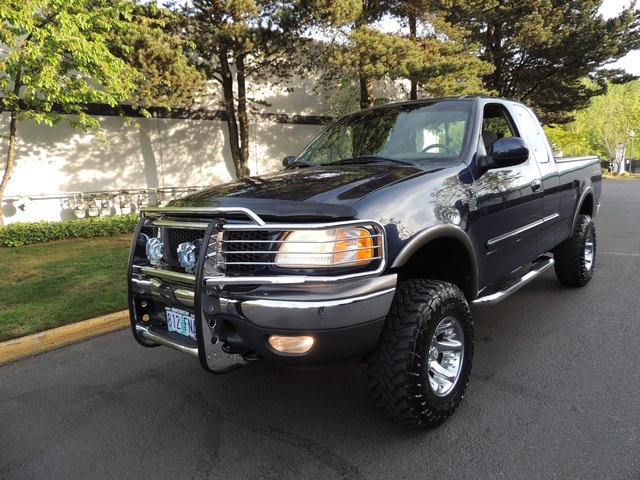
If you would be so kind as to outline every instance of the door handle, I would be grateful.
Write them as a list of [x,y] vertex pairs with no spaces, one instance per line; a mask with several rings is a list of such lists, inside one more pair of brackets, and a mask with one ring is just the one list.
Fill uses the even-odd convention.
[[541,180],[540,179],[536,179],[531,182],[531,188],[534,193],[541,193],[543,190],[543,185]]

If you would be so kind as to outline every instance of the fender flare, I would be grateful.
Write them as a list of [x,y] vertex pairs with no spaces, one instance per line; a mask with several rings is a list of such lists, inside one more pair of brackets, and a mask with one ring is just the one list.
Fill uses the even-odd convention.
[[394,260],[391,266],[392,269],[404,266],[414,254],[431,241],[444,238],[451,238],[458,242],[464,249],[470,265],[471,277],[470,285],[471,289],[469,293],[472,299],[477,296],[478,288],[478,259],[472,241],[464,230],[454,225],[448,224],[434,226],[424,230],[412,237],[401,250]]
[[[583,207],[589,196],[591,196],[591,203],[590,208],[591,212],[597,212],[596,205],[594,204],[595,200],[595,195],[591,185],[585,188],[576,204],[576,208],[573,214],[573,217],[571,225],[571,233],[574,229],[579,215]],[[595,213],[590,216],[594,217]]]

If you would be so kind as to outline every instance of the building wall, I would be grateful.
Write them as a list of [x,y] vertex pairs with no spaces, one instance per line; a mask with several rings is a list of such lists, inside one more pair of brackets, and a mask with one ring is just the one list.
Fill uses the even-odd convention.
[[[91,134],[86,134],[63,124],[50,127],[27,121],[20,122],[14,172],[6,190],[2,208],[5,224],[20,221],[54,220],[75,218],[74,209],[68,206],[69,202],[81,198],[86,202],[93,195],[95,199],[103,200],[108,197],[113,208],[104,209],[103,215],[120,214],[119,197],[142,194],[151,197],[142,203],[155,204],[156,190],[181,193],[197,187],[228,182],[234,178],[234,169],[228,142],[227,127],[225,121],[162,118],[136,119],[137,127],[118,117],[99,117],[102,125],[101,133],[108,143]],[[320,129],[320,125],[309,125],[282,123],[256,116],[251,125],[251,145],[249,165],[253,176],[277,170],[285,156],[298,154]],[[0,150],[4,159],[6,154],[8,127],[8,113],[0,115]]]

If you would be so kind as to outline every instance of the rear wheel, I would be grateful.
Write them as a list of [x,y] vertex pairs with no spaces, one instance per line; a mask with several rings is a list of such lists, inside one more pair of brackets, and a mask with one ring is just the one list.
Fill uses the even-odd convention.
[[579,215],[573,232],[571,236],[558,246],[554,252],[554,258],[555,262],[554,266],[557,278],[564,285],[578,287],[586,285],[592,278],[595,266],[596,254],[596,235],[594,223],[589,215]]
[[421,280],[413,280],[399,285],[379,341],[375,349],[367,358],[369,381],[376,405],[384,409],[402,423],[426,429],[436,427],[452,415],[462,400],[469,379],[473,354],[473,325],[468,305],[461,291],[453,285],[445,282]]

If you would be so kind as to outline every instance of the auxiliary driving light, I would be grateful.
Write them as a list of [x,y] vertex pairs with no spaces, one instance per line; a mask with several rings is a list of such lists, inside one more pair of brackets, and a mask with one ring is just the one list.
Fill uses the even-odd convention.
[[197,261],[197,257],[202,244],[202,240],[196,240],[193,242],[189,242],[181,243],[177,248],[177,253],[180,264],[185,268],[192,268],[196,265]]
[[310,336],[291,336],[271,335],[269,338],[269,342],[272,347],[279,352],[283,353],[300,354],[308,352],[314,346],[314,338]]
[[159,238],[155,237],[151,237],[147,242],[146,247],[146,252],[147,258],[151,261],[160,261],[163,257],[163,244]]

